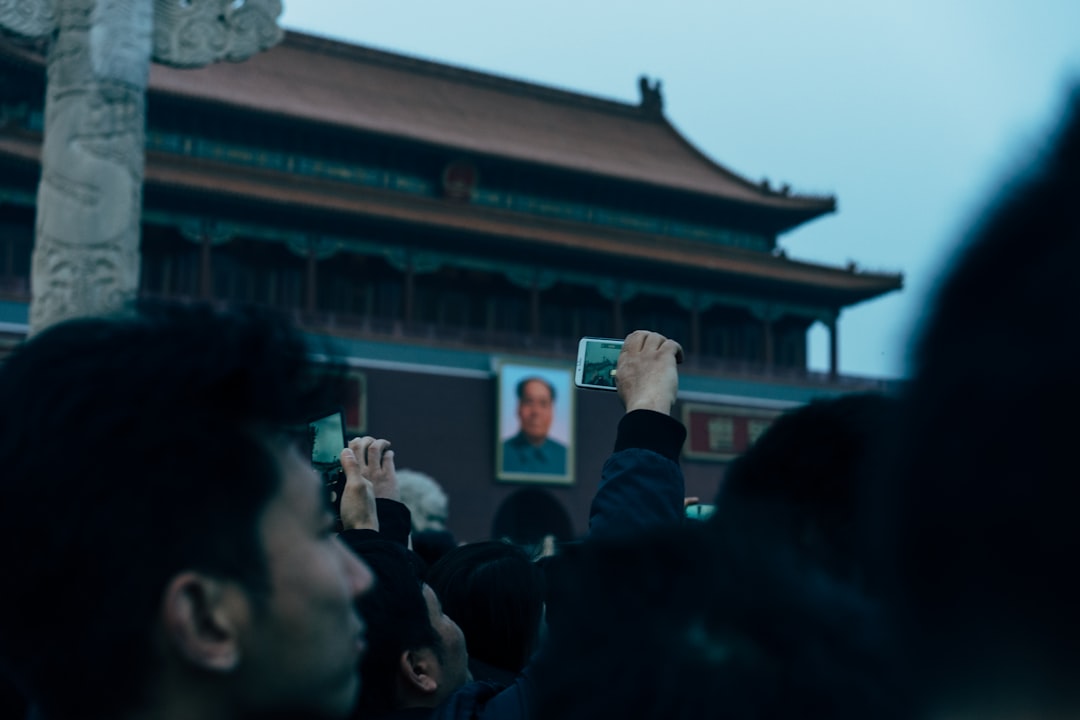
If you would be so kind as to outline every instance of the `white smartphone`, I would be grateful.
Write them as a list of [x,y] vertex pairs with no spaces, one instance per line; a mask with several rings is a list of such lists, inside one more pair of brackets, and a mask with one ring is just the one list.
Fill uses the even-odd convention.
[[575,383],[576,387],[606,390],[616,390],[616,380],[615,369],[624,341],[618,339],[583,337],[579,342],[576,366]]

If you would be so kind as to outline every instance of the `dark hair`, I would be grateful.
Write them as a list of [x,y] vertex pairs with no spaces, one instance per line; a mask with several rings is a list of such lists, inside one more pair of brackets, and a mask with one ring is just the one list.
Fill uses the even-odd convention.
[[459,625],[465,637],[470,658],[516,673],[523,669],[535,650],[543,611],[545,591],[542,574],[522,548],[498,540],[468,544],[454,549],[429,569],[427,580],[439,597],[445,613]]
[[448,553],[458,547],[458,543],[453,534],[446,530],[424,530],[411,533],[412,549],[424,562],[428,567],[432,566]]
[[748,536],[786,543],[799,550],[803,557],[842,579],[853,580],[861,575],[862,559],[857,534],[858,507],[874,478],[869,471],[894,425],[899,401],[878,393],[859,393],[819,399],[780,415],[747,451],[730,464],[717,498],[717,512],[710,522],[712,526],[737,522],[743,525]]
[[325,400],[310,369],[304,342],[282,322],[252,312],[221,314],[204,307],[155,307],[124,317],[72,320],[48,329],[18,347],[0,369],[0,566],[4,567],[5,589],[0,595],[0,658],[5,670],[48,716],[104,715],[138,705],[155,669],[152,631],[164,586],[178,572],[191,569],[237,580],[257,592],[267,590],[266,566],[257,526],[262,509],[280,486],[280,471],[271,444],[285,428],[311,415]]
[[519,401],[523,399],[525,386],[531,382],[539,382],[546,386],[550,393],[551,401],[554,402],[556,398],[556,391],[554,385],[550,382],[542,377],[538,376],[531,376],[523,379],[518,382],[516,386],[516,395]]
[[1076,512],[1080,504],[1080,485],[1076,481],[1076,412],[1080,404],[1080,336],[1076,331],[1080,265],[1080,91],[1073,96],[1071,116],[1042,167],[1009,189],[965,250],[942,288],[919,339],[902,432],[882,471],[892,480],[877,505],[879,526],[891,528],[891,548],[881,567],[900,566],[891,589],[908,618],[913,660],[929,702],[970,702],[996,688],[1028,702],[1080,702],[1076,676],[1080,669],[1080,586],[1073,571],[1080,549]]
[[371,540],[353,545],[353,549],[367,564],[375,577],[375,587],[359,599],[358,607],[366,625],[366,650],[360,668],[362,691],[353,717],[362,718],[377,717],[397,709],[396,680],[401,654],[407,651],[430,647],[441,655],[442,649],[439,637],[431,622],[420,576],[422,561],[417,562],[413,553],[396,543],[384,540]]
[[837,584],[777,546],[744,546],[736,532],[713,531],[696,524],[651,531],[622,541],[600,540],[569,547],[549,567],[548,639],[534,664],[538,720],[585,720],[600,717],[697,720],[716,716],[736,720],[766,720],[796,717],[825,717],[837,720],[903,716],[891,681],[882,629],[871,609],[846,587]]

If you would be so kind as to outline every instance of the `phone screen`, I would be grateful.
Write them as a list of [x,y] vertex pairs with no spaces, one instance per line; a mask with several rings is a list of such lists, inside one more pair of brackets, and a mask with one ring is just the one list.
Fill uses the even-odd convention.
[[327,473],[340,469],[340,454],[345,446],[345,425],[343,413],[339,411],[313,421],[309,424],[311,447],[311,457],[314,467],[320,472]]
[[716,510],[716,506],[709,504],[694,504],[685,508],[685,514],[687,518],[697,520],[706,520],[712,516]]
[[345,480],[340,461],[340,454],[346,445],[346,429],[344,413],[340,410],[310,422],[308,426],[308,441],[310,445],[312,465],[321,476],[326,487],[328,501],[335,515],[339,517],[338,529],[340,530],[340,505]]
[[616,390],[616,379],[615,370],[624,340],[587,337],[580,339],[576,366],[575,383],[578,387],[611,390]]

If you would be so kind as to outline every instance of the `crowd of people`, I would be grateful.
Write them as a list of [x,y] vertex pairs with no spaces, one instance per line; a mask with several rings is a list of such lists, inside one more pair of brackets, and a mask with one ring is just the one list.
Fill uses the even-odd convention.
[[[649,330],[629,334],[616,363],[617,390],[626,410],[592,504],[587,536],[539,559],[503,540],[460,545],[444,540],[447,500],[429,481],[399,478],[389,440],[355,437],[340,454],[345,481],[336,518],[324,485],[298,447],[306,422],[332,403],[332,377],[313,368],[304,338],[279,319],[249,309],[224,312],[200,306],[141,306],[121,315],[67,321],[19,345],[0,369],[0,658],[8,716],[50,720],[114,718],[227,720],[245,718],[563,720],[607,718],[1067,718],[1080,712],[1080,586],[1069,567],[1080,551],[1071,413],[1080,406],[1080,344],[1075,329],[1080,268],[1080,94],[1051,151],[986,211],[942,285],[918,335],[912,377],[897,397],[863,394],[817,400],[784,415],[729,467],[708,521],[687,521],[679,459],[686,431],[671,414],[678,390],[679,343]],[[535,381],[518,392],[547,391]]]

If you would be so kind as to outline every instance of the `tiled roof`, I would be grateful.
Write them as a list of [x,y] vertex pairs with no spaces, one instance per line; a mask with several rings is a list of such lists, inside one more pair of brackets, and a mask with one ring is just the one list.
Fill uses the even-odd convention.
[[437,145],[458,150],[646,184],[759,206],[799,217],[794,224],[835,209],[835,198],[788,195],[765,190],[720,166],[698,151],[657,111],[647,107],[612,101],[291,32],[281,44],[242,63],[220,63],[190,71],[155,65],[151,73],[151,90],[159,93]]

